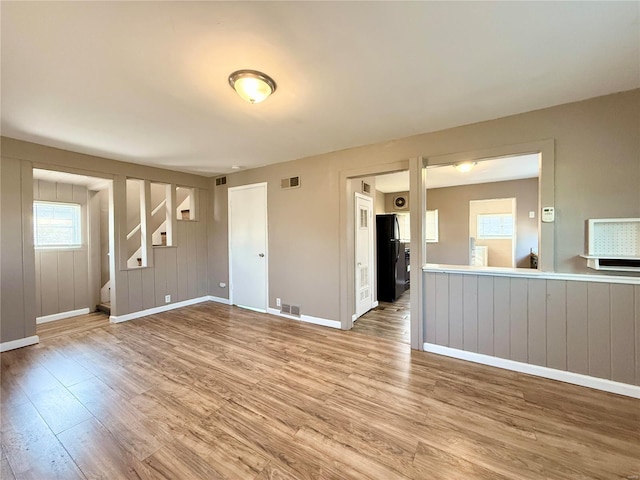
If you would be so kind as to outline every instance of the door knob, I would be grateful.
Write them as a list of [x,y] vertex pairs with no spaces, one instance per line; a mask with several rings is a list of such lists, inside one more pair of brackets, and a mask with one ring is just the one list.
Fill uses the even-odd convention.
[[260,257],[264,257],[266,255],[264,253],[260,253],[259,255]]

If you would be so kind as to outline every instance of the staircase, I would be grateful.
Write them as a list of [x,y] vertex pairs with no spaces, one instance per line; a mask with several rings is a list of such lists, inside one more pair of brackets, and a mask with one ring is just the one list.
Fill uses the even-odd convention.
[[104,302],[97,305],[97,311],[100,311],[104,313],[109,316],[111,312],[110,303],[111,302]]
[[[151,202],[153,207],[151,213],[151,221],[148,229],[152,232],[152,241],[153,245],[161,245],[161,236],[160,232],[166,231],[166,216],[165,212],[166,204],[166,197],[163,195],[154,195],[152,190],[152,195]],[[127,235],[127,251],[130,253],[126,264],[130,268],[138,267],[137,257],[140,259],[142,250],[141,245],[141,223],[137,223]],[[177,212],[189,202],[189,192],[182,189],[176,189],[176,204],[179,205]]]

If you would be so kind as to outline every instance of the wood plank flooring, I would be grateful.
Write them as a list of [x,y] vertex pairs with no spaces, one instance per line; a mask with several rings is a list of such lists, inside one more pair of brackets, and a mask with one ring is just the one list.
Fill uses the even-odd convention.
[[109,326],[109,318],[104,312],[95,312],[89,314],[51,322],[44,323],[37,326],[37,334],[42,342],[58,336],[90,331],[95,328]]
[[640,401],[606,393],[412,350],[401,342],[320,327],[212,303],[205,303],[136,320],[47,338],[37,345],[1,354],[1,479],[384,479],[637,479],[640,475]]
[[403,343],[410,344],[410,290],[406,290],[394,303],[380,301],[378,306],[359,318],[354,324],[352,330],[356,332]]

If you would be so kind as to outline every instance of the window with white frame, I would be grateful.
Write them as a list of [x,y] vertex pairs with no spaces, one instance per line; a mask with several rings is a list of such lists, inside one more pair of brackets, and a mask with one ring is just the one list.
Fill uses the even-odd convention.
[[35,247],[44,248],[77,247],[81,246],[82,242],[81,225],[81,206],[78,204],[35,201],[33,209],[34,227],[34,243]]
[[477,215],[477,238],[481,239],[502,238],[511,238],[514,232],[513,215],[509,213],[510,214],[481,214]]

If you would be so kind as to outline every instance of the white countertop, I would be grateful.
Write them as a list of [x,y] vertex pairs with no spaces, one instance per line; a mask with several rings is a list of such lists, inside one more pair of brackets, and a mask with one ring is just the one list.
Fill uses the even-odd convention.
[[509,277],[560,280],[583,281],[606,283],[640,284],[640,277],[636,276],[629,276],[592,274],[580,274],[549,272],[545,272],[534,269],[520,268],[484,267],[461,265],[433,264],[426,264],[422,266],[424,272],[433,273],[444,273]]

